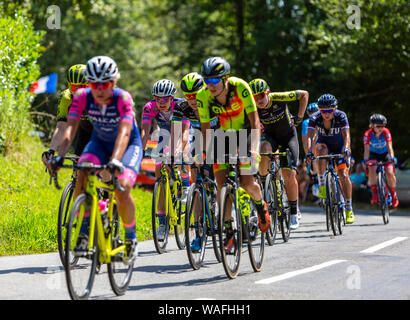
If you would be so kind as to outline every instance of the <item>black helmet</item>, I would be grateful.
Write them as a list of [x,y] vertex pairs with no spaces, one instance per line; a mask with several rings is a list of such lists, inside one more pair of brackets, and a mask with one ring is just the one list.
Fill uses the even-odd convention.
[[379,124],[385,126],[387,125],[387,121],[386,117],[380,114],[373,114],[370,118],[370,123],[375,124]]
[[333,95],[329,94],[324,94],[318,98],[318,107],[321,108],[326,108],[335,107],[338,105],[338,101],[337,100]]
[[221,77],[227,75],[229,75],[230,71],[230,66],[228,62],[224,59],[220,57],[211,57],[204,61],[201,67],[201,75],[205,78],[212,78]]

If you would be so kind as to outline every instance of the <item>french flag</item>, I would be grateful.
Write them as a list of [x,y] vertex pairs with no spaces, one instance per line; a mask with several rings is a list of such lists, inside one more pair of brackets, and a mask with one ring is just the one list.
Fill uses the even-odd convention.
[[57,73],[53,73],[49,75],[42,77],[37,81],[33,82],[30,87],[29,92],[35,93],[36,94],[47,93],[51,94],[55,93],[57,86]]

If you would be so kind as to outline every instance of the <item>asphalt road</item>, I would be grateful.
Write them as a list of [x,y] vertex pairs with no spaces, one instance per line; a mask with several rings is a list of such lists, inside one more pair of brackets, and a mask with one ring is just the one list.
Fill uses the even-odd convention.
[[[410,300],[410,212],[392,213],[389,225],[384,225],[380,214],[376,211],[355,210],[356,222],[352,225],[346,226],[343,235],[335,237],[326,231],[324,214],[320,208],[312,207],[302,207],[301,227],[292,233],[289,243],[284,243],[279,234],[275,245],[271,247],[267,246],[262,272],[254,273],[250,264],[248,254],[244,248],[240,272],[236,279],[230,280],[226,277],[222,264],[217,263],[212,248],[208,246],[204,266],[199,270],[195,271],[191,269],[185,252],[177,249],[174,239],[170,239],[168,253],[157,255],[152,241],[140,242],[139,247],[139,256],[135,264],[132,281],[126,294],[116,298],[110,287],[105,265],[96,277],[90,299],[175,300],[212,299],[220,300],[263,299],[327,299],[331,300],[362,299],[391,299]],[[41,300],[69,299],[65,279],[65,275],[57,253],[39,255],[0,257],[0,299]]]

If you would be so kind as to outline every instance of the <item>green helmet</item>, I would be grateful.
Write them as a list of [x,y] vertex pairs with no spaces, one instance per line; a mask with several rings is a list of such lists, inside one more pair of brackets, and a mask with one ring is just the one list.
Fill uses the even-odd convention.
[[268,90],[269,88],[269,87],[266,81],[260,78],[256,79],[255,79],[248,83],[252,91],[253,95],[259,94]]
[[85,76],[86,65],[82,64],[78,64],[70,67],[67,73],[67,80],[68,84],[80,85],[89,83],[86,81]]
[[180,84],[181,90],[185,93],[195,93],[199,91],[205,84],[203,79],[202,76],[195,72],[187,74],[183,77]]

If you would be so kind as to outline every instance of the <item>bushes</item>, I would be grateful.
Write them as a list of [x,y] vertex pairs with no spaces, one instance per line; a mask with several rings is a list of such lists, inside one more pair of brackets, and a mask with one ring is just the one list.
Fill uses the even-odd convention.
[[41,48],[39,43],[44,33],[34,31],[32,24],[29,19],[20,13],[17,13],[12,16],[1,16],[0,19],[0,154],[6,154],[10,147],[20,140],[22,136],[27,134],[31,126],[29,110],[33,95],[28,92],[28,88],[32,82],[38,79],[40,74],[39,67],[36,62],[40,54]]

